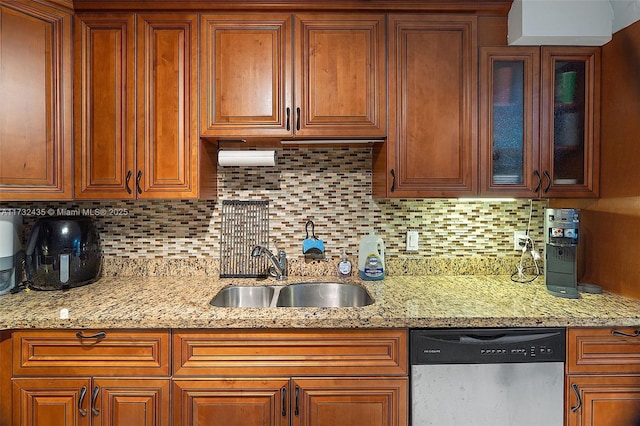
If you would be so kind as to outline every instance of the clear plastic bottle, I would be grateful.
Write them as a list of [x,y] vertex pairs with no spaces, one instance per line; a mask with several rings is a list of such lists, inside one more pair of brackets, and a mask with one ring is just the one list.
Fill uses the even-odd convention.
[[361,279],[366,280],[383,280],[385,276],[384,251],[385,247],[382,238],[378,237],[372,229],[369,234],[361,239],[358,260],[358,274]]

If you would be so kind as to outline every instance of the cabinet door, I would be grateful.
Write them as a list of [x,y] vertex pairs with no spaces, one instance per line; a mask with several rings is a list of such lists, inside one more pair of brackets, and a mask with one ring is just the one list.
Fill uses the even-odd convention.
[[157,15],[138,16],[138,52],[137,81],[138,87],[137,100],[138,104],[136,190],[138,198],[190,198],[198,196],[198,168],[197,101],[197,19],[195,15]]
[[201,19],[201,74],[202,81],[200,97],[201,103],[201,134],[209,136],[286,136],[292,134],[292,62],[291,15],[262,13],[254,15],[203,15]]
[[568,425],[573,426],[637,426],[640,422],[640,376],[568,376],[566,394],[568,395],[566,409]]
[[302,136],[311,135],[340,136],[386,136],[386,126],[385,19],[383,15],[297,15],[295,37],[296,72],[295,85],[295,133]]
[[538,141],[539,129],[539,47],[505,47],[501,48],[482,48],[480,62],[480,165],[481,195],[536,197],[542,187],[542,176],[539,170],[539,145]]
[[543,190],[543,195],[553,197],[598,197],[599,185],[599,158],[600,48],[554,47],[543,47],[541,51],[542,58],[541,141],[542,156],[541,161],[542,171],[548,180]]
[[133,14],[77,15],[75,30],[75,122],[75,199],[110,198],[135,198],[135,73],[135,22]]
[[52,378],[30,378],[28,379],[13,379],[13,424],[24,426],[86,426],[90,425],[91,412],[89,407],[90,403],[90,380],[81,378],[74,379]]
[[170,424],[170,401],[169,397],[170,379],[153,379],[97,378],[93,380],[92,391],[92,402],[91,409],[95,424],[109,426],[127,426],[131,425],[144,426],[161,426]]
[[71,199],[73,194],[72,165],[72,116],[72,77],[69,73],[71,66],[71,15],[35,2],[26,1],[0,5],[0,200],[10,200]]
[[403,426],[408,424],[408,378],[306,378],[294,380],[294,395],[292,403],[293,420],[292,424],[296,426],[318,426],[339,424],[345,426],[351,425],[358,426]]
[[289,390],[289,379],[247,379],[173,380],[173,397],[174,405],[173,410],[174,424],[185,426],[205,425],[246,426],[289,426],[289,418],[288,403],[290,399]]
[[[383,180],[385,184],[383,190],[375,182],[381,178],[374,175],[374,195],[393,197],[451,197],[477,194],[477,169],[476,56],[476,17],[401,15],[389,15],[389,120],[390,130],[387,142],[386,175]],[[381,171],[376,167],[374,158],[374,174]]]

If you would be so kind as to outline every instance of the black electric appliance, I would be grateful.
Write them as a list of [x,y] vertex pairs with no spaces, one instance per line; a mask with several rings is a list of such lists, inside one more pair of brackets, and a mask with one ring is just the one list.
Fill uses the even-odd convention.
[[98,279],[102,270],[102,250],[98,230],[92,218],[87,216],[56,216],[41,218],[37,220],[32,229],[25,252],[27,277],[30,282],[30,287],[39,290],[56,290],[77,287],[92,283]]

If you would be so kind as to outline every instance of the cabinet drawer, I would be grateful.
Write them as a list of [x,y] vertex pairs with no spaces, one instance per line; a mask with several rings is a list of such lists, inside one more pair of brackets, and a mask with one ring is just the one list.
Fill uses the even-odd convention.
[[103,331],[99,330],[35,330],[13,332],[13,376],[59,375],[72,376],[100,374],[102,376],[168,376],[170,372],[169,331],[114,330]]
[[568,330],[568,351],[567,368],[569,373],[640,373],[640,328],[626,328],[576,328]]
[[205,332],[183,330],[174,332],[174,376],[216,376],[220,377],[267,376],[279,376],[344,375],[355,376],[408,375],[407,330],[240,330]]

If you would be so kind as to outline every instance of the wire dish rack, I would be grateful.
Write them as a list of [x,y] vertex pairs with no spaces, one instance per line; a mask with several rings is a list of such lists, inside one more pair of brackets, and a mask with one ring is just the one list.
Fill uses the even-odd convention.
[[269,201],[240,201],[222,200],[222,217],[220,245],[220,278],[260,278],[268,276],[268,261],[265,256],[251,257],[252,248],[258,245],[268,247],[269,233]]

